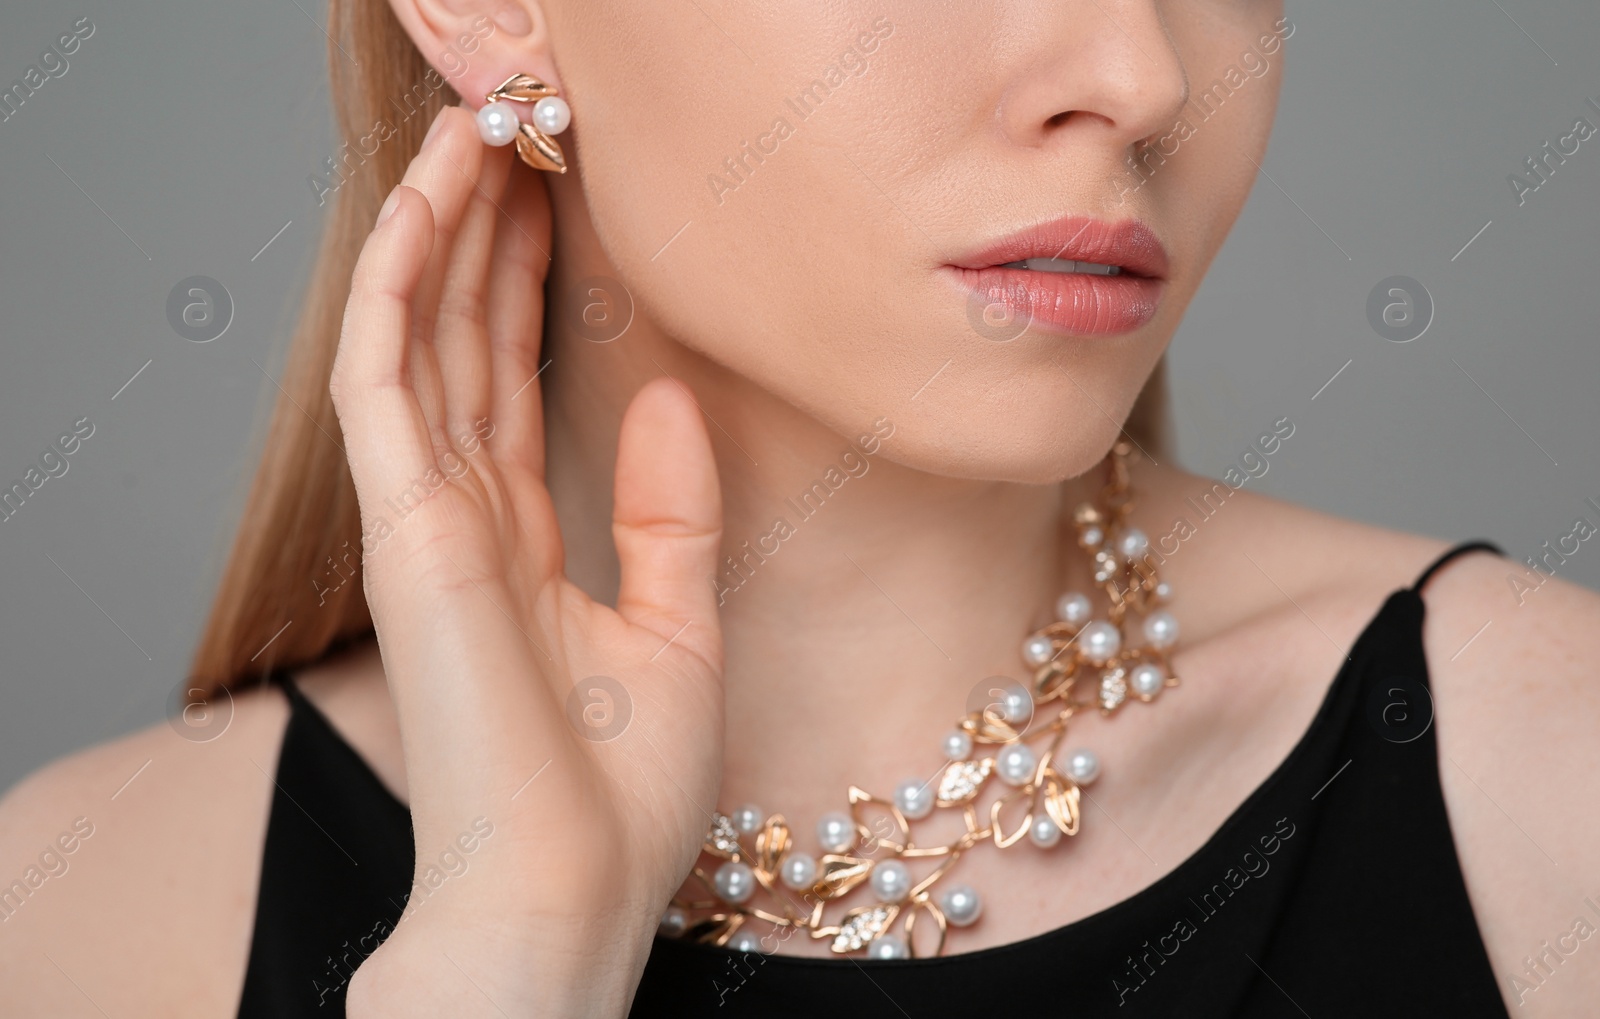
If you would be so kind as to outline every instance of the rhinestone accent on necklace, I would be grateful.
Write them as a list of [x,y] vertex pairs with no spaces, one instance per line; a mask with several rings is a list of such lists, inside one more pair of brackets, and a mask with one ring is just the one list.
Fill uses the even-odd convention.
[[[939,885],[965,852],[986,840],[1004,850],[1025,840],[1046,851],[1079,832],[1081,791],[1100,774],[1100,759],[1088,748],[1060,754],[1069,719],[1083,708],[1111,716],[1130,699],[1151,703],[1165,687],[1179,685],[1168,657],[1178,638],[1178,623],[1165,607],[1171,589],[1156,576],[1147,536],[1127,520],[1134,501],[1129,478],[1130,443],[1118,441],[1106,459],[1107,481],[1098,503],[1084,502],[1071,514],[1078,547],[1089,556],[1093,579],[1106,604],[1105,618],[1094,617],[1094,601],[1081,591],[1062,594],[1054,607],[1057,620],[1027,636],[1020,650],[1033,682],[997,679],[986,703],[964,715],[942,741],[943,764],[931,779],[907,778],[887,800],[852,784],[847,791],[849,810],[823,815],[815,828],[820,857],[800,851],[786,818],[747,804],[729,814],[715,813],[692,875],[705,896],[677,895],[661,919],[660,934],[746,951],[774,952],[773,942],[805,930],[812,939],[831,939],[831,952],[893,959],[942,954],[949,926],[970,926],[983,914],[983,897],[968,884]],[[923,846],[912,838],[912,826],[938,810],[960,812],[965,831],[953,841]],[[919,914],[938,931],[931,951],[919,950],[915,935]],[[862,889],[872,899],[825,920],[824,914]],[[1001,789],[980,816],[978,802],[997,778]],[[915,877],[912,868],[925,859],[933,866]],[[1129,639],[1134,620],[1140,642]]]

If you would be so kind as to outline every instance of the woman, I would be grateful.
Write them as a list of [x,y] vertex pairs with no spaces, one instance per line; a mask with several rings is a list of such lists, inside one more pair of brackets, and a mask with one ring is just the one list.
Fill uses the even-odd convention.
[[[252,497],[176,720],[47,767],[6,797],[0,859],[66,861],[7,900],[1,960],[8,1014],[469,1016],[953,1014],[998,1003],[1046,1014],[1273,1015],[1578,1013],[1600,990],[1600,967],[1570,957],[1599,923],[1600,819],[1578,790],[1599,765],[1596,595],[1490,553],[1337,519],[1175,468],[1164,444],[1162,352],[1248,193],[1268,138],[1289,22],[1276,1],[745,6],[560,0],[333,0],[333,72],[345,137],[332,222]],[[1233,77],[1224,113],[1183,131],[1191,98]],[[1287,418],[1261,424],[1260,457],[1294,442]]]

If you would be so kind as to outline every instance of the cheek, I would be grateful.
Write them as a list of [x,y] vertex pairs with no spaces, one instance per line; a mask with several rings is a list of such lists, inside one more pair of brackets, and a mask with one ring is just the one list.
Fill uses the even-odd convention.
[[[913,31],[874,5],[769,4],[758,15],[734,4],[713,13],[723,32],[708,28],[692,7],[637,5],[648,13],[618,20],[606,46],[561,61],[572,100],[588,210],[604,252],[648,318],[702,353],[803,403],[805,393],[847,396],[834,381],[837,375],[856,376],[866,357],[907,347],[894,337],[920,328],[906,318],[911,286],[929,286],[925,231],[938,228],[917,183],[936,160],[928,131],[945,100],[934,94],[925,64],[957,61],[953,52],[936,61],[923,40],[950,35],[947,14],[943,34],[926,30],[913,46]],[[576,39],[597,37],[591,8],[563,32]],[[872,53],[861,50],[862,34],[878,39]],[[867,393],[863,405],[882,405]]]

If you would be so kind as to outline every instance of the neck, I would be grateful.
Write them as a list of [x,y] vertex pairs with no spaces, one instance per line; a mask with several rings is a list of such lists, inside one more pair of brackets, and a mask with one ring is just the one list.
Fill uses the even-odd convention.
[[[609,513],[618,427],[625,407],[643,381],[667,373],[688,389],[705,412],[725,501],[723,557],[717,577],[726,655],[727,720],[723,809],[751,800],[802,817],[838,807],[850,781],[886,791],[937,754],[939,739],[964,709],[969,692],[988,676],[1023,676],[1018,649],[1025,632],[1043,623],[1064,583],[1061,514],[1099,489],[1099,470],[1056,486],[950,479],[895,463],[894,415],[865,413],[853,429],[831,428],[694,351],[692,338],[673,336],[638,310],[623,337],[596,344],[570,328],[579,281],[598,275],[615,279],[585,217],[575,223],[565,180],[555,187],[558,244],[552,269],[540,381],[545,401],[549,483],[567,547],[568,576],[595,598],[610,602],[618,584]],[[1076,587],[1087,590],[1087,575],[1069,574]]]

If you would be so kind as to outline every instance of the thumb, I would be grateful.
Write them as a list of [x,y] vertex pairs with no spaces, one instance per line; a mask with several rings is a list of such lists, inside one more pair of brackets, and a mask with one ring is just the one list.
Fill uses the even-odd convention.
[[620,586],[616,611],[630,624],[641,626],[699,655],[721,673],[722,655],[717,599],[711,580],[715,572],[722,536],[721,494],[712,447],[697,404],[680,382],[663,376],[650,381],[635,395],[622,420],[616,464],[613,504],[613,535],[620,562]]

